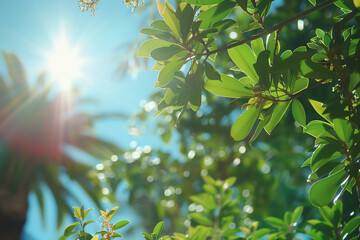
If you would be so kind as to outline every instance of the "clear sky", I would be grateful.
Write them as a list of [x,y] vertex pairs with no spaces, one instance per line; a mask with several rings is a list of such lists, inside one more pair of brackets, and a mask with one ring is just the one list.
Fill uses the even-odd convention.
[[[78,77],[74,84],[80,88],[83,96],[89,96],[98,99],[97,107],[91,110],[98,112],[120,112],[132,115],[140,110],[139,104],[140,100],[145,99],[154,91],[153,87],[157,73],[152,71],[144,71],[139,73],[136,79],[132,79],[130,73],[124,78],[114,73],[121,57],[127,49],[127,43],[132,42],[139,37],[139,31],[141,24],[148,25],[150,21],[144,22],[144,13],[136,14],[124,5],[122,0],[101,0],[95,15],[91,17],[90,12],[83,14],[77,5],[77,0],[0,0],[0,50],[10,51],[16,54],[22,61],[29,79],[34,81],[38,74],[46,68],[47,54],[53,49],[56,42],[62,35],[66,36],[70,47],[77,48],[77,53],[80,57],[88,59],[82,67],[85,73],[82,77]],[[45,223],[41,223],[39,208],[35,197],[32,193],[29,197],[30,205],[24,239],[56,239],[60,236],[55,227],[55,205],[51,196],[47,196],[45,206],[46,214]],[[96,131],[104,138],[115,142],[124,147],[128,147],[134,137],[127,135],[128,122],[111,120],[96,125]],[[126,218],[136,223],[137,219],[128,207],[121,206],[122,218]],[[6,72],[4,58],[0,57],[0,72],[3,76]],[[140,145],[150,144],[150,137],[136,139]],[[125,235],[126,239],[141,239],[140,232],[133,238]],[[92,204],[84,198],[85,204]],[[67,224],[71,223],[69,218]]]

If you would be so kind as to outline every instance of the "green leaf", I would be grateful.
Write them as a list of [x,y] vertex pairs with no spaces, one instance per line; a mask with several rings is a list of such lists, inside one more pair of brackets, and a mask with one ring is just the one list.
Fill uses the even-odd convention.
[[316,35],[320,38],[324,38],[325,34],[325,32],[321,29],[317,28],[315,31]]
[[323,135],[326,136],[330,137],[333,136],[329,133],[328,132],[333,129],[331,125],[328,123],[323,121],[317,120],[312,120],[304,129],[304,133],[306,133],[316,138]]
[[180,37],[180,25],[174,10],[173,8],[168,1],[165,1],[165,6],[163,15],[164,19],[164,20],[169,27],[174,33],[177,37]]
[[296,223],[299,219],[300,218],[303,211],[303,206],[300,206],[296,208],[293,213],[292,219],[292,223]]
[[112,208],[107,215],[108,219],[108,221],[110,221],[119,208],[117,205],[116,207]]
[[162,87],[166,85],[171,81],[175,74],[175,73],[179,71],[184,64],[185,63],[183,60],[179,60],[170,63],[166,65],[165,66],[159,73],[156,85],[154,86],[158,86]]
[[312,61],[317,62],[323,61],[323,60],[328,58],[328,56],[324,53],[321,52],[319,53],[314,54],[311,58]]
[[111,236],[113,238],[122,237],[122,235],[116,232],[113,232]]
[[270,135],[271,132],[280,121],[287,110],[291,102],[292,101],[289,101],[285,102],[280,102],[275,106],[270,120],[269,123],[266,124],[264,128],[266,132]]
[[72,207],[74,210],[74,216],[80,220],[81,218],[82,220],[81,215],[80,208],[76,207]]
[[278,40],[276,45],[276,37],[277,31],[274,31],[268,36],[266,40],[266,49],[270,51],[270,61],[273,62],[275,49],[276,46],[276,52],[275,54],[278,54],[280,51],[280,43]]
[[324,80],[327,79],[329,79],[338,78],[336,74],[332,71],[330,69],[326,68],[322,65],[318,63],[316,63],[310,60],[304,60],[306,61],[301,61],[300,65],[300,69],[303,76],[307,78]]
[[220,75],[217,71],[210,63],[206,62],[205,63],[205,73],[208,79],[211,80],[220,80]]
[[336,119],[333,119],[334,129],[338,137],[344,142],[349,142],[352,134],[353,130],[351,126],[350,122],[345,119],[338,118],[334,118]]
[[274,217],[268,217],[264,219],[268,224],[274,227],[279,228],[287,228],[287,226],[284,221],[278,218]]
[[260,82],[267,88],[271,87],[270,86],[269,77],[269,69],[270,71],[269,61],[270,51],[266,50],[264,50],[257,56],[257,60],[255,64],[254,63],[254,67],[259,77],[259,82]]
[[202,225],[208,226],[212,226],[213,223],[212,222],[210,219],[204,216],[199,213],[189,213],[189,217],[194,220],[198,223]]
[[151,51],[150,56],[157,61],[163,61],[167,60],[172,57],[179,52],[184,50],[183,48],[177,45],[172,45],[170,46],[157,48]]
[[338,142],[332,142],[334,143],[325,144],[321,144],[314,152],[312,157],[311,166],[312,169],[316,169],[322,166],[328,162],[335,159],[340,157],[342,155],[340,151],[342,150],[342,146],[337,143]]
[[194,14],[195,13],[193,8],[188,4],[182,3],[180,6],[180,8],[182,8],[179,19],[180,23],[180,29],[181,37],[184,41],[185,40],[188,38],[189,32],[193,22]]
[[88,214],[93,208],[91,208],[84,211],[84,217],[85,219]]
[[286,212],[284,216],[284,221],[287,226],[290,226],[292,224],[292,220],[293,216],[291,212]]
[[140,33],[147,35],[153,36],[159,39],[161,39],[167,41],[173,41],[174,39],[174,37],[170,32],[153,28],[144,28],[142,29],[141,29]]
[[145,239],[148,240],[153,240],[152,236],[150,234],[146,233],[142,233]]
[[242,71],[253,81],[253,84],[256,84],[258,82],[259,78],[255,70],[254,65],[256,62],[256,57],[250,48],[247,44],[242,44],[244,45],[237,46],[228,50],[228,53],[232,60],[240,69]]
[[185,1],[191,4],[198,5],[211,5],[218,4],[226,0],[187,0]]
[[314,6],[316,6],[316,0],[307,0]]
[[300,92],[308,88],[309,80],[310,79],[304,78],[299,78],[297,79],[296,79],[294,84],[290,92],[293,94],[299,93]]
[[294,118],[301,126],[305,127],[306,125],[306,114],[304,109],[300,101],[296,99],[294,99],[292,103],[292,113]]
[[75,231],[73,231],[76,227],[77,226],[81,223],[78,222],[74,222],[76,223],[73,223],[67,226],[64,230],[64,234],[63,234],[66,238],[70,236],[75,233],[77,232]]
[[317,207],[321,207],[327,205],[334,197],[337,191],[341,184],[346,178],[348,175],[347,171],[343,169],[327,177],[316,182],[312,185],[310,189],[309,196],[310,201],[313,205]]
[[360,224],[360,216],[355,216],[357,217],[352,218],[344,227],[341,234],[342,238],[343,240],[345,236],[346,235],[351,234],[354,230],[358,228]]
[[129,220],[122,220],[118,222],[114,225],[114,230],[120,229],[124,227],[131,222],[127,221]]
[[254,107],[250,107],[240,115],[233,125],[231,129],[231,136],[235,139],[233,140],[239,141],[245,138],[250,132],[260,112],[260,108]]
[[206,29],[212,26],[216,23],[223,19],[230,14],[233,9],[235,5],[235,3],[230,1],[222,1],[221,3],[206,10],[198,15],[198,19],[201,20],[200,29]]
[[263,228],[261,229],[260,229],[257,231],[252,235],[254,239],[260,239],[271,232],[273,231],[271,229]]
[[238,80],[230,76],[224,74],[220,74],[221,80],[219,81],[207,81],[204,87],[208,91],[216,95],[233,98],[249,98],[253,96],[253,94],[248,84],[244,84],[242,79]]
[[264,51],[265,49],[264,45],[263,40],[262,38],[258,38],[250,42],[251,46],[251,47],[253,51],[256,56],[260,54],[260,52]]
[[162,232],[164,224],[164,222],[159,222],[154,228],[153,233],[156,234],[157,237],[159,237]]
[[189,84],[190,92],[189,99],[190,107],[191,107],[193,111],[198,111],[201,105],[201,94],[202,88],[203,76],[204,70],[202,65],[197,65],[197,63],[193,69],[191,70],[195,73],[189,74],[186,77],[187,81]]
[[88,224],[92,223],[96,223],[96,221],[92,220],[88,220],[84,222],[83,227],[85,228]]
[[326,109],[327,108],[323,106],[323,103],[315,100],[309,99],[309,101],[317,113],[329,122],[331,123],[332,122],[330,116],[330,114],[325,114],[324,112]]

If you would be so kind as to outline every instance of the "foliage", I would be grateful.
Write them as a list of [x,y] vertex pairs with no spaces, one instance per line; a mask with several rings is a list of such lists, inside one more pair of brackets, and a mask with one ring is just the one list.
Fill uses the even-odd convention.
[[[318,209],[324,220],[320,220],[312,219],[307,222],[314,227],[309,231],[300,227],[301,217],[303,210],[302,206],[297,207],[293,212],[286,212],[282,219],[274,217],[266,217],[265,221],[269,227],[261,227],[260,223],[256,221],[252,223],[249,227],[241,226],[240,221],[241,212],[239,209],[239,198],[234,192],[232,187],[236,180],[235,178],[226,179],[225,181],[215,180],[210,177],[204,177],[205,183],[203,193],[189,197],[193,201],[194,210],[187,215],[191,223],[187,230],[187,234],[175,233],[171,236],[161,236],[163,230],[164,222],[159,222],[154,228],[153,233],[142,233],[145,240],[180,240],[191,239],[195,240],[218,239],[238,239],[257,240],[266,237],[269,239],[299,239],[299,233],[306,235],[315,239],[343,239],[353,232],[360,223],[360,216],[356,217],[347,222],[341,220],[342,210],[342,201],[330,208],[326,206]],[[129,222],[125,220],[120,221],[115,224],[108,223],[119,208],[117,206],[109,212],[100,211],[104,220],[102,224],[102,230],[91,234],[85,231],[85,226],[96,221],[92,220],[83,221],[91,209],[86,210],[74,207],[74,213],[78,221],[65,228],[64,233],[58,240],[66,239],[72,235],[77,234],[75,239],[86,239],[97,240],[99,234],[101,239],[107,240],[122,236],[114,231],[127,225]],[[107,227],[107,231],[103,230]]]
[[[126,226],[130,221],[124,220],[119,221],[114,224],[110,222],[113,217],[117,211],[119,207],[115,207],[109,211],[104,212],[100,209],[101,217],[104,221],[100,224],[101,230],[92,234],[86,232],[85,229],[86,226],[91,223],[97,223],[93,220],[85,220],[88,214],[92,209],[84,209],[84,205],[81,208],[73,207],[74,211],[74,215],[78,222],[71,224],[65,228],[63,235],[58,240],[64,240],[75,234],[77,240],[87,240],[85,239],[94,240],[109,240],[119,238],[123,236],[116,231]],[[80,230],[75,230],[78,228]]]
[[[358,25],[346,25],[350,20],[357,21],[358,11],[350,1],[335,4],[346,15],[341,15],[331,31],[327,32],[317,28],[316,34],[308,45],[280,53],[279,32],[284,26],[301,17],[328,5],[335,1],[327,1],[312,8],[271,28],[265,26],[264,21],[271,3],[264,1],[242,4],[245,2],[215,1],[209,9],[209,2],[197,1],[187,1],[191,4],[181,3],[176,11],[168,2],[158,2],[159,12],[164,19],[153,22],[151,28],[143,28],[142,33],[153,36],[139,47],[138,56],[151,57],[157,61],[154,68],[160,71],[155,86],[163,88],[167,91],[160,103],[157,115],[168,107],[181,110],[178,116],[179,120],[188,104],[193,111],[200,110],[202,86],[211,93],[225,97],[250,99],[241,107],[244,111],[232,126],[231,135],[235,140],[241,140],[248,136],[252,129],[256,129],[249,142],[254,141],[263,128],[269,135],[291,105],[294,118],[304,128],[304,132],[316,138],[315,143],[317,147],[312,156],[303,166],[310,166],[313,172],[309,180],[315,180],[330,172],[329,176],[314,183],[310,191],[310,201],[316,206],[324,206],[332,200],[341,184],[343,190],[351,190],[358,178],[359,170],[359,147],[357,143],[359,119],[359,75],[357,66],[359,66],[359,30]],[[264,32],[244,40],[218,48],[215,43],[216,33],[226,28],[225,22],[236,22],[225,18],[234,9],[236,4],[246,12],[254,17],[254,23],[263,28]],[[311,104],[318,114],[328,122],[316,120],[306,124],[306,114],[302,105],[298,98],[314,88],[328,83],[335,91],[325,103],[309,99]],[[235,65],[234,70],[243,72],[245,76],[239,79],[223,74],[219,74],[207,59],[216,60],[216,55],[225,49]],[[269,34],[265,45],[260,37]],[[200,11],[196,18],[195,11]]]
[[[257,224],[242,227],[249,240],[267,235],[269,239],[294,239],[297,233],[305,233],[316,239],[357,239],[351,234],[359,225],[358,215],[348,219],[349,214],[358,211],[353,202],[344,213],[339,198],[347,192],[360,191],[359,162],[360,157],[359,132],[360,59],[359,26],[360,17],[357,1],[346,0],[342,1],[329,0],[321,3],[311,0],[306,10],[301,8],[286,20],[280,20],[270,27],[269,23],[275,23],[270,10],[272,1],[262,0],[257,1],[187,0],[178,2],[176,9],[168,2],[157,1],[160,19],[155,21],[140,32],[151,37],[139,47],[137,56],[155,59],[153,70],[160,71],[155,86],[164,89],[158,104],[158,111],[155,115],[162,114],[171,121],[159,123],[163,128],[162,137],[165,142],[171,138],[170,124],[176,125],[182,141],[180,149],[191,161],[179,166],[199,166],[193,170],[205,168],[200,162],[207,156],[217,160],[210,175],[218,175],[222,180],[231,175],[239,176],[230,168],[237,153],[231,149],[240,147],[223,135],[230,121],[232,125],[230,134],[235,141],[247,141],[258,148],[264,144],[272,149],[280,149],[275,143],[268,143],[264,140],[275,141],[260,134],[263,129],[269,134],[286,137],[286,130],[279,134],[280,129],[274,130],[276,126],[287,126],[282,122],[294,118],[299,129],[315,139],[308,159],[301,165],[310,167],[309,182],[315,181],[309,191],[310,203],[319,208],[324,221],[309,220],[313,230],[294,229],[301,207],[285,214],[283,220],[276,217],[264,218],[267,223],[278,228],[278,233],[257,228]],[[294,22],[303,23],[304,18],[321,11],[326,7],[335,16],[327,26],[309,31],[312,35],[300,46],[291,49],[289,41],[282,41],[282,32],[298,37],[294,32],[285,29]],[[192,214],[201,226],[187,229],[190,239],[192,233],[216,233],[216,226],[203,230],[210,226],[209,218],[216,219],[209,208],[207,214]],[[208,124],[200,123],[187,111],[189,107],[199,116],[206,115],[204,119],[209,120]],[[233,107],[226,107],[226,100],[218,98],[213,95],[234,99]],[[204,152],[198,155],[189,153],[195,151],[197,142],[203,146]],[[248,24],[240,24],[241,16],[247,16]],[[141,170],[134,174],[144,176],[148,170]],[[234,113],[241,114],[235,122],[231,117]],[[290,169],[290,175],[298,173],[299,169]],[[223,37],[232,32],[235,39]],[[178,120],[169,117],[174,110]],[[265,235],[258,236],[254,234],[262,230]],[[333,208],[327,206],[334,198]],[[216,140],[212,142],[206,133]],[[298,141],[306,138],[293,137]],[[255,176],[256,182],[263,180]],[[153,99],[158,99],[160,95],[156,94]],[[180,176],[175,169],[174,176]],[[273,182],[273,178],[269,177],[268,181]],[[219,154],[221,149],[225,154]],[[255,196],[254,201],[260,200]]]

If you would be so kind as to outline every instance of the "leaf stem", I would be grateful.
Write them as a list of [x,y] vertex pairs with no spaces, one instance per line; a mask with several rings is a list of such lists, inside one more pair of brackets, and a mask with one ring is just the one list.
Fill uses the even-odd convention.
[[267,35],[277,30],[279,30],[293,22],[302,18],[314,12],[330,5],[336,1],[337,0],[328,0],[312,8],[298,14],[290,18],[271,28],[269,28],[260,34],[254,35],[248,38],[226,46],[217,49],[212,51],[210,51],[204,54],[205,55],[209,56],[215,53],[216,53],[227,50],[240,45],[247,43],[251,41]]

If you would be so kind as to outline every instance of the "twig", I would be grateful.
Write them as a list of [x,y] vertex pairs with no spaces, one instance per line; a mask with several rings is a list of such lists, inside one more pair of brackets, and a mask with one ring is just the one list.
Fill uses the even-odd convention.
[[218,52],[224,51],[243,44],[247,43],[251,41],[265,36],[288,25],[293,22],[302,18],[314,12],[330,5],[336,1],[337,0],[328,0],[314,7],[296,15],[267,30],[259,34],[255,35],[252,36],[248,38],[237,42],[217,49],[209,52],[203,55],[211,55]]

